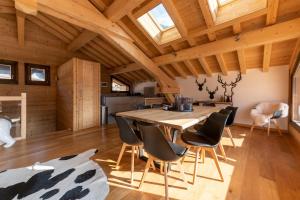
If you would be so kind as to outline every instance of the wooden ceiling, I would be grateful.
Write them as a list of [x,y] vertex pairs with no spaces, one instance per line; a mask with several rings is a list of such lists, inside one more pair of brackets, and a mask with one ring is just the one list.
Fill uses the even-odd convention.
[[[134,49],[118,48],[121,42],[117,39],[112,39],[100,33],[91,25],[83,26],[77,23],[70,23],[54,17],[51,13],[38,12],[37,15],[28,15],[16,10],[13,0],[0,0],[0,13],[16,15],[19,45],[27,45],[24,39],[25,19],[54,35],[67,45],[67,50],[71,52],[80,52],[92,59],[101,63],[114,75],[128,80],[132,82],[140,82],[148,80],[159,80],[157,74],[164,74],[163,79],[169,78],[173,80],[177,77],[197,76],[202,73],[210,76],[214,73],[221,73],[226,76],[229,71],[239,70],[243,73],[247,73],[247,69],[260,68],[265,72],[274,66],[288,65],[300,36],[300,0],[268,0],[267,7],[247,15],[216,25],[214,23],[207,4],[207,0],[86,0],[69,0],[90,9],[96,9],[112,22],[116,24],[109,34],[120,33],[117,28],[121,27],[132,42],[145,54],[137,53],[137,57],[131,56]],[[158,46],[137,21],[137,18],[160,3],[163,3],[183,38]],[[148,59],[142,61],[138,58],[144,56]],[[21,2],[26,0],[14,0],[17,2]],[[153,70],[156,64],[158,69]],[[168,87],[173,83],[169,81]]]

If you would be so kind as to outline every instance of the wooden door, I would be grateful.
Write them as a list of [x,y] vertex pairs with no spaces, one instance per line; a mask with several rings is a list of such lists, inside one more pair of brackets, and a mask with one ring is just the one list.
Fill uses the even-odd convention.
[[100,64],[98,63],[88,61],[84,60],[76,59],[76,96],[76,115],[77,125],[74,129],[74,131],[87,128],[95,127],[100,125],[99,117],[100,113],[100,103],[99,99],[100,91]]

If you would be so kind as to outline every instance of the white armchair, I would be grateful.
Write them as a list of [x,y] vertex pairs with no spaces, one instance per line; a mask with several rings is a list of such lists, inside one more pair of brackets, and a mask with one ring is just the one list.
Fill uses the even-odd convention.
[[284,118],[288,116],[289,107],[286,103],[282,103],[262,102],[264,103],[259,103],[255,108],[251,110],[251,116],[253,120],[253,124],[251,128],[251,134],[255,126],[261,126],[268,125],[268,136],[270,132],[270,125],[272,121],[276,127],[277,128],[280,135],[281,135],[280,127],[279,126],[277,122],[277,119],[282,118]]

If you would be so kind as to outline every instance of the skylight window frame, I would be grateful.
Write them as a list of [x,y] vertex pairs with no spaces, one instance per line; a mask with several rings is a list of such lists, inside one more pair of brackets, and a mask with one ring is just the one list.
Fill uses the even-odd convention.
[[[175,22],[167,10],[164,4],[160,1],[160,2],[152,6],[146,10],[142,10],[145,11],[142,13],[134,14],[134,16],[137,22],[141,27],[141,28],[145,30],[145,34],[148,34],[153,42],[161,46],[164,46],[169,44],[180,39],[182,39],[182,36],[179,31],[177,27]],[[165,29],[161,27],[159,22],[155,19],[157,18],[151,14],[150,11],[157,7],[157,6],[162,5],[164,9],[171,21],[172,21],[173,25]],[[157,30],[157,34],[154,38],[151,33],[152,32],[148,28],[143,22],[139,20],[141,18],[145,16],[151,21],[152,26],[154,26]],[[168,33],[168,32],[173,31],[175,32],[171,38],[167,39],[168,38],[163,36]]]

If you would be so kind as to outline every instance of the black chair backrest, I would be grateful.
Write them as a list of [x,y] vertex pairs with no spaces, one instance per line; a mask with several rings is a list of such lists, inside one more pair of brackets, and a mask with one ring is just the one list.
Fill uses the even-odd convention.
[[144,148],[146,152],[159,159],[165,161],[173,161],[178,159],[178,157],[169,144],[160,128],[156,125],[143,123],[144,124],[139,124],[139,126],[142,136],[144,144]]
[[131,145],[135,145],[141,143],[141,142],[138,138],[134,131],[130,126],[128,122],[125,118],[117,116],[116,115],[116,120],[119,130],[119,132],[121,140],[127,144]]
[[235,119],[236,114],[238,109],[238,107],[235,107],[229,106],[225,108],[227,109],[225,110],[230,110],[231,112],[229,117],[226,123],[226,126],[229,126],[233,124]]
[[227,120],[229,116],[228,114],[224,114],[215,112],[216,113],[212,113],[207,119],[204,124],[199,130],[203,136],[204,135],[207,139],[209,139],[213,145],[215,145],[219,143],[221,139],[224,128]]

